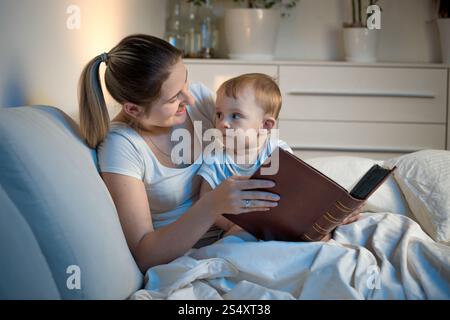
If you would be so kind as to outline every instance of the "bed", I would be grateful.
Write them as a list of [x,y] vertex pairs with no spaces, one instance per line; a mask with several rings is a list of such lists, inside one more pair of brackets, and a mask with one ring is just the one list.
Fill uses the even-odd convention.
[[333,239],[327,242],[301,242],[259,241],[246,232],[226,237],[211,245],[198,249],[192,249],[183,256],[167,264],[150,268],[145,275],[145,287],[131,295],[131,299],[357,299],[450,299],[450,151],[424,150],[384,161],[353,157],[327,157],[306,160],[312,165],[349,190],[356,181],[375,163],[398,167],[395,173],[365,204],[361,219],[351,224],[338,227],[334,232]]

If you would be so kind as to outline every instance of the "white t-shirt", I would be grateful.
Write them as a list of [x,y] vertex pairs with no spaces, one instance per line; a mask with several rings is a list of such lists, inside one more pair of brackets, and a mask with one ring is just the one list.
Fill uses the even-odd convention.
[[267,138],[266,142],[259,152],[256,161],[250,166],[240,166],[236,164],[232,156],[231,156],[225,151],[220,153],[211,155],[204,159],[203,163],[197,174],[203,177],[208,182],[212,189],[215,189],[219,184],[233,175],[244,176],[250,176],[257,171],[258,168],[264,163],[277,147],[279,147],[291,153],[294,153],[287,143],[281,140],[271,138]]
[[[144,182],[150,206],[154,228],[158,229],[175,221],[194,204],[198,197],[201,180],[197,173],[202,163],[202,155],[190,166],[183,168],[170,168],[161,164],[141,136],[132,128],[126,124],[118,122],[112,122],[109,132],[106,138],[99,146],[97,150],[100,171],[120,174],[136,178]],[[214,127],[215,105],[214,106],[215,97],[211,90],[200,83],[190,85],[190,90],[196,101],[194,106],[187,106],[186,110],[192,122],[197,121],[202,121],[202,129],[197,128],[193,129],[198,139],[202,141],[204,131]]]

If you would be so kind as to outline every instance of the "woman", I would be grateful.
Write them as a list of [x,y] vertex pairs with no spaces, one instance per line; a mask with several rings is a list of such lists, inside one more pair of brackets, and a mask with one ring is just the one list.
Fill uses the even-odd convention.
[[[201,162],[201,148],[196,148],[202,141],[202,132],[194,129],[193,121],[202,121],[203,131],[213,127],[214,115],[213,97],[210,91],[201,85],[188,86],[187,71],[183,63],[181,52],[161,39],[146,35],[133,35],[125,38],[110,51],[94,58],[85,67],[80,78],[79,95],[81,131],[90,147],[97,148],[101,175],[112,196],[129,247],[141,271],[145,272],[149,267],[166,263],[184,254],[198,242],[214,223],[217,216],[224,213],[237,214],[254,211],[266,210],[276,205],[278,196],[272,193],[252,190],[274,187],[274,182],[268,181],[230,178],[197,201],[201,180],[196,174]],[[171,153],[173,145],[171,134],[176,129],[185,129],[191,135],[191,165],[177,165],[172,162]],[[109,93],[122,106],[119,114],[110,122],[99,78],[99,67],[102,62],[106,63],[105,84]]]

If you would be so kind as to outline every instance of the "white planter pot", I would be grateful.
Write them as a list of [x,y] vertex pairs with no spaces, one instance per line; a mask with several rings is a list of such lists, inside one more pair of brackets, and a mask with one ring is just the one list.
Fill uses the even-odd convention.
[[274,53],[281,17],[280,11],[275,9],[227,9],[225,13],[225,35],[229,50],[229,56],[231,59],[252,60],[270,60],[274,58]]
[[344,43],[345,55],[347,61],[356,62],[370,62],[368,63],[376,62],[376,56],[378,41],[378,34],[377,30],[370,30],[366,28],[343,28]]
[[443,63],[450,64],[450,18],[446,19],[438,19],[438,26],[440,35],[441,43],[442,57]]

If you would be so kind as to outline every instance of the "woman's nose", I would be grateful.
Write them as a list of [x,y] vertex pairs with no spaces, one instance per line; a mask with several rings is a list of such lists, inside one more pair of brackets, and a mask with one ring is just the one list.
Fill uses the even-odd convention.
[[182,91],[182,95],[183,99],[182,101],[188,105],[193,106],[195,103],[195,99],[192,95],[188,89],[186,89]]

